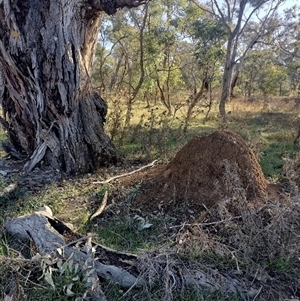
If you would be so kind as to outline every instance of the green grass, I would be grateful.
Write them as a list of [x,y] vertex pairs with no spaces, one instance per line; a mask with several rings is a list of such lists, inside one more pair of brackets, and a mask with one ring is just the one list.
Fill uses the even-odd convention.
[[[16,188],[9,192],[3,193],[0,197],[0,221],[2,221],[9,217],[20,215],[31,212],[36,209],[38,204],[31,197],[32,195],[30,191],[24,187],[15,186]],[[6,183],[1,186],[6,187]]]
[[[16,179],[4,179],[0,177],[0,227],[7,218],[32,212],[42,205],[48,205],[52,210],[55,216],[66,222],[71,222],[75,227],[76,231],[85,235],[88,231],[97,234],[99,243],[117,250],[138,253],[142,250],[151,251],[161,248],[169,248],[179,243],[171,239],[169,226],[177,223],[169,217],[147,216],[141,212],[136,213],[144,217],[153,226],[140,231],[138,222],[134,218],[136,212],[114,208],[105,212],[98,218],[90,222],[88,218],[100,204],[107,189],[109,191],[110,201],[119,201],[130,204],[140,189],[139,184],[128,192],[114,183],[103,185],[94,185],[92,181],[99,180],[96,175],[78,177],[45,187],[39,192],[33,192],[24,187],[19,187],[8,193],[1,193],[11,180],[13,183]],[[235,131],[240,134],[259,156],[259,162],[266,177],[275,181],[280,178],[284,162],[283,158],[287,153],[292,157],[295,152],[293,143],[297,126],[297,114],[293,112],[259,112],[254,110],[232,110],[229,120],[229,129]],[[183,117],[172,119],[168,125],[162,123],[162,110],[156,110],[157,116],[152,116],[153,124],[149,124],[138,127],[139,119],[133,120],[133,124],[121,145],[117,135],[115,142],[120,155],[125,158],[147,160],[162,158],[166,161],[172,158],[177,150],[195,135],[209,134],[218,128],[216,111],[212,112],[204,126],[203,123],[204,113],[194,117],[186,134],[181,132],[181,124]],[[1,263],[0,268],[0,291],[4,290],[16,269],[22,285],[30,300],[74,300],[63,293],[64,287],[70,280],[69,275],[54,274],[54,279],[58,289],[54,291],[43,279],[37,280],[41,275],[41,270],[36,265],[28,283],[25,281],[30,269],[24,265],[13,263]],[[156,282],[153,286],[128,291],[115,285],[104,283],[103,289],[109,301],[120,300],[130,300],[149,301],[164,300],[165,296],[161,284]],[[224,272],[236,270],[236,262],[232,256],[226,255],[222,256],[213,251],[198,252],[197,246],[193,246],[192,241],[189,250],[177,255],[186,263],[196,260],[209,267]],[[241,300],[238,295],[189,289],[173,292],[174,300],[190,301]],[[259,263],[270,273],[285,273],[300,278],[300,268],[294,266],[294,258],[281,256],[267,262]],[[0,255],[8,256],[7,246],[11,243],[6,241],[7,237],[1,236],[0,241]],[[84,288],[79,285],[73,289],[80,295]],[[239,261],[239,266],[244,272],[251,268],[243,265]],[[0,140],[5,139],[5,133],[0,131]],[[214,236],[212,230],[210,239],[221,239]],[[146,115],[148,110],[142,110]]]
[[262,157],[260,161],[261,166],[265,176],[274,180],[277,181],[279,180],[282,172],[282,170],[284,163],[284,159],[283,159],[288,153],[291,158],[295,152],[295,150],[292,143],[287,143],[278,141],[280,142],[276,143],[271,143],[262,149]]
[[259,154],[258,156],[259,162],[266,177],[275,181],[279,180],[284,162],[283,158],[288,154],[292,157],[296,151],[294,147],[294,139],[295,139],[298,126],[297,114],[294,112],[271,112],[267,113],[263,112],[258,113],[256,112],[252,114],[248,112],[247,114],[242,114],[232,122],[230,124],[233,130],[240,134],[250,146],[254,147]]
[[277,181],[280,177],[284,163],[284,157],[286,156],[293,157],[296,151],[294,147],[294,138],[293,134],[291,130],[286,129],[284,130],[280,130],[276,132],[270,132],[261,134],[264,144],[261,149],[262,156],[260,162],[260,164],[264,173],[267,178],[271,178]]
[[206,266],[218,266],[218,270],[221,271],[235,270],[237,268],[237,264],[236,261],[233,256],[223,255],[222,256],[218,254],[213,251],[206,251],[199,253],[199,251],[197,252],[193,251],[193,247],[191,245],[191,248],[186,253],[181,255],[181,258],[186,261],[195,260],[196,260],[200,263],[202,263]]
[[99,243],[114,249],[121,251],[126,251],[132,253],[137,253],[141,250],[151,250],[156,248],[160,246],[158,237],[163,234],[163,223],[161,220],[155,219],[150,220],[149,222],[154,224],[152,226],[146,229],[140,230],[139,226],[139,222],[134,218],[134,215],[126,216],[127,217],[113,219],[107,223],[97,229],[93,229],[99,238]]
[[[161,301],[166,300],[168,296],[165,296],[159,286],[160,285],[155,285],[151,287],[146,289],[143,295],[136,300],[138,291],[134,289],[128,292],[116,286],[112,285],[108,285],[104,291],[106,296],[108,300],[119,300],[130,301],[134,300],[145,301]],[[193,287],[189,287],[185,290],[179,291],[175,291],[173,294],[173,300],[184,301],[241,301],[242,299],[239,295],[230,293],[227,294],[218,292],[208,292],[204,290],[197,290]]]
[[288,257],[287,258],[280,256],[278,256],[271,260],[270,260],[267,266],[267,269],[274,272],[274,271],[285,272],[289,272],[294,269],[296,269],[299,274],[300,270],[299,268],[297,269],[292,258]]
[[0,141],[3,141],[7,139],[7,137],[5,133],[0,130]]

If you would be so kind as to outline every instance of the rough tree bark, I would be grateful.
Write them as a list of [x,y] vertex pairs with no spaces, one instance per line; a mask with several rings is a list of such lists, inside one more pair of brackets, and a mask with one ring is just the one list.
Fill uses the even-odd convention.
[[91,72],[101,15],[103,11],[109,14],[115,13],[118,8],[127,7],[131,8],[143,4],[145,0],[38,0],[0,0],[0,83],[4,81],[4,86],[0,86],[0,100],[3,110],[3,117],[1,121],[8,134],[9,141],[3,145],[7,153],[18,159],[26,159],[24,166],[24,171],[29,172],[38,164],[43,163],[68,174],[90,172],[102,165],[106,165],[117,160],[115,147],[105,133],[103,128],[107,107],[105,101],[91,90]]

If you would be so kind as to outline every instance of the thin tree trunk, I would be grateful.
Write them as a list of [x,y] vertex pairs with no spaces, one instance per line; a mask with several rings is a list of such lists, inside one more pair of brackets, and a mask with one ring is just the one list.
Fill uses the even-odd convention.
[[241,70],[237,69],[233,76],[232,82],[231,85],[230,97],[233,98],[234,96],[234,90],[237,84],[239,76],[240,71]]
[[213,80],[210,80],[209,87],[209,99],[208,110],[203,121],[203,124],[204,126],[208,118],[210,112],[212,108],[213,101],[212,92],[211,81]]
[[145,78],[144,61],[144,32],[148,15],[148,5],[145,6],[144,16],[140,25],[134,15],[132,15],[132,19],[134,20],[136,24],[139,29],[139,49],[140,53],[139,58],[139,79],[137,85],[133,88],[132,81],[132,75],[133,71],[132,67],[129,62],[129,58],[126,53],[126,60],[128,67],[129,89],[129,95],[127,100],[126,109],[125,120],[121,138],[120,139],[120,145],[123,145],[125,139],[127,135],[127,132],[130,126],[132,114],[133,106],[135,100],[143,84]]
[[203,95],[205,91],[205,83],[206,83],[208,78],[207,75],[207,70],[206,73],[202,81],[202,83],[200,89],[190,100],[187,112],[184,122],[183,133],[185,134],[187,133],[187,129],[191,120],[193,112],[194,107],[195,107]]
[[231,61],[229,61],[226,65],[223,76],[223,81],[222,92],[220,101],[219,105],[220,123],[220,127],[223,128],[227,128],[227,123],[226,108],[226,104],[229,100],[230,99],[230,95],[232,79],[233,66]]
[[[248,0],[241,0],[239,3],[239,11],[238,16],[237,23],[235,27],[232,32],[228,24],[226,25],[230,31],[230,33],[227,45],[226,57],[225,70],[224,68],[223,81],[222,92],[220,101],[219,105],[220,121],[220,128],[227,128],[226,104],[230,100],[230,96],[232,83],[233,70],[236,63],[237,49],[239,37],[241,33],[240,32],[243,14]],[[226,22],[225,20],[222,21]]]

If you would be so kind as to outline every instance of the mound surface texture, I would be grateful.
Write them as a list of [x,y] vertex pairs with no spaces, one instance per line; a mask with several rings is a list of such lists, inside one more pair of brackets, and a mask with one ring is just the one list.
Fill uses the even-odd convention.
[[165,211],[171,210],[175,208],[184,207],[197,211],[212,207],[219,202],[225,199],[243,198],[249,201],[254,201],[264,196],[267,188],[267,184],[260,166],[257,161],[255,156],[241,137],[233,132],[227,130],[225,131],[217,131],[212,134],[201,137],[195,137],[178,152],[175,157],[163,170],[144,186],[143,191],[137,197],[136,202],[144,208],[152,211],[158,209]]

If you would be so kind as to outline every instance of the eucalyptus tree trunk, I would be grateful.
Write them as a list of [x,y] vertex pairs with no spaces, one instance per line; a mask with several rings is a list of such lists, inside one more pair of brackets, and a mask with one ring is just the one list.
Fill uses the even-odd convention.
[[233,70],[234,66],[234,60],[235,56],[233,53],[232,45],[233,41],[229,39],[227,49],[226,57],[226,61],[223,75],[222,90],[219,106],[220,121],[219,121],[221,129],[222,128],[227,128],[226,102],[227,103],[229,101],[230,97]]
[[7,153],[18,159],[25,159],[24,171],[29,172],[38,164],[47,164],[54,168],[69,174],[89,172],[94,170],[100,166],[115,162],[117,158],[115,147],[105,133],[103,128],[107,107],[105,101],[91,90],[91,71],[102,11],[112,15],[118,8],[139,6],[143,0],[36,0],[0,0],[0,83],[4,81],[4,86],[0,87],[0,99],[2,103],[3,115],[2,122],[7,132],[9,140],[3,146]]
[[242,18],[245,7],[248,0],[241,0],[239,6],[239,14],[236,26],[232,31],[228,25],[228,28],[230,33],[228,38],[226,54],[226,59],[224,71],[223,76],[222,90],[221,97],[219,105],[220,121],[220,128],[227,128],[226,104],[230,99],[231,88],[232,84],[233,70],[236,63],[237,50],[240,33]]

